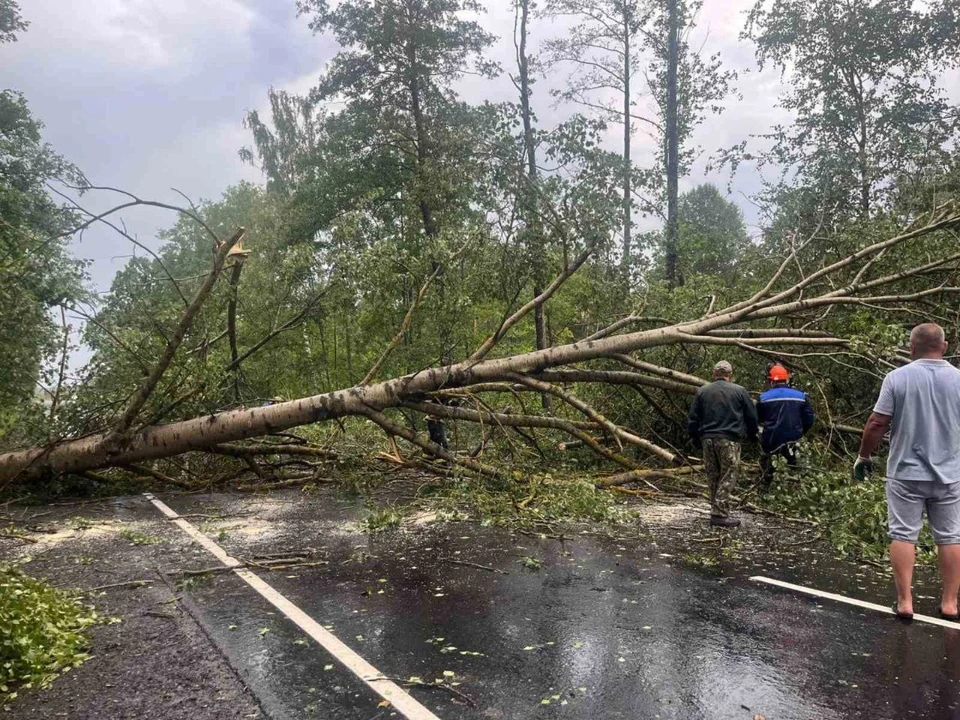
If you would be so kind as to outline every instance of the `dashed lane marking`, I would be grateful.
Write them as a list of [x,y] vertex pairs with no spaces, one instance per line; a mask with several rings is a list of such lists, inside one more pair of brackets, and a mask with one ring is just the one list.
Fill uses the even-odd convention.
[[228,554],[225,550],[164,503],[149,493],[144,493],[146,498],[176,525],[238,576],[332,655],[349,670],[408,720],[440,720],[436,715],[393,682],[382,678],[383,674],[289,600],[254,573],[241,567],[242,563]]
[[[820,598],[831,600],[889,615],[895,615],[893,608],[889,607],[811,588],[761,576],[752,576],[750,580],[771,585]],[[920,614],[914,614],[914,621],[955,629],[960,629],[960,623],[949,621],[943,619]]]

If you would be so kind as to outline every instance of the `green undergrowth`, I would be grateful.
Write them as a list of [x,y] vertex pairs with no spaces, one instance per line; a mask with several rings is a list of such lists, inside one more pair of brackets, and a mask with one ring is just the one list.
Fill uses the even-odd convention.
[[[774,490],[761,499],[761,506],[779,513],[816,522],[822,535],[840,554],[868,560],[878,561],[885,558],[889,542],[887,534],[887,514],[884,483],[881,477],[860,483],[852,483],[847,472],[818,470],[811,470],[799,476],[788,476],[774,486]],[[917,545],[919,563],[932,561],[933,542],[926,524]]]
[[92,607],[83,604],[73,594],[56,589],[44,582],[28,576],[15,565],[0,564],[0,704],[6,705],[25,689],[46,687],[59,675],[81,664],[90,657],[87,653],[88,644],[85,631],[104,620]]
[[388,505],[381,508],[373,508],[368,515],[361,523],[361,528],[368,533],[378,533],[387,531],[399,527],[403,518],[403,514],[401,510],[392,505]]
[[462,517],[478,521],[483,525],[501,525],[530,526],[571,522],[587,522],[609,524],[624,524],[633,520],[633,513],[608,492],[597,490],[592,482],[580,478],[556,477],[549,475],[538,475],[530,478],[527,482],[503,483],[471,477],[464,477],[453,483],[435,486],[426,492],[440,511],[454,517]]
[[360,526],[367,533],[380,533],[398,528],[406,517],[425,510],[436,513],[436,518],[441,521],[471,520],[486,526],[535,528],[570,523],[589,523],[619,525],[631,522],[635,513],[608,492],[597,490],[591,481],[572,477],[557,477],[547,474],[539,474],[522,481],[500,481],[470,476],[431,479],[420,485],[415,494],[384,502],[377,489],[370,487],[358,488],[350,482],[345,489],[367,497],[370,509]]

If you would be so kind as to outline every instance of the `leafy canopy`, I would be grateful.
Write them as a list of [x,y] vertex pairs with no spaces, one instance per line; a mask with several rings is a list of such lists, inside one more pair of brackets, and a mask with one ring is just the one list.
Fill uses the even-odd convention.
[[42,125],[31,114],[23,96],[13,91],[1,91],[0,96],[0,307],[4,308],[0,316],[0,441],[22,419],[42,379],[41,370],[56,348],[61,331],[49,312],[58,305],[69,305],[82,296],[83,266],[71,257],[62,235],[73,224],[74,214],[53,202],[46,190],[46,183],[61,178],[77,179],[78,172],[42,141]]
[[781,96],[781,105],[795,114],[796,120],[792,126],[776,126],[766,138],[772,144],[758,158],[796,176],[794,184],[809,187],[840,215],[865,217],[873,210],[885,205],[896,180],[938,169],[948,162],[960,128],[960,120],[939,80],[960,58],[960,14],[950,0],[919,5],[911,0],[758,0],[749,14],[744,36],[756,42],[758,62],[780,68],[788,78],[790,88]]
[[21,17],[18,3],[13,0],[0,0],[0,43],[9,42],[15,42],[17,33],[25,31],[29,24]]

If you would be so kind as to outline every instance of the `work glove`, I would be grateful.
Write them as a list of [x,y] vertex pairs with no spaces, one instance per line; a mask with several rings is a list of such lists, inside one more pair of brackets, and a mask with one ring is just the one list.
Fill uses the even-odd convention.
[[862,482],[868,479],[872,475],[873,469],[873,460],[870,458],[866,458],[858,457],[853,466],[852,474],[854,482]]

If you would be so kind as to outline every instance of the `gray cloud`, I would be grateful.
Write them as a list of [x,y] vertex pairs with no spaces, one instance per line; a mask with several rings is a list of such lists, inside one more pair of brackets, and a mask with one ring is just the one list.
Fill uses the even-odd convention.
[[[216,198],[229,185],[243,179],[259,180],[259,173],[240,162],[236,151],[249,140],[240,123],[245,111],[260,104],[270,84],[283,85],[319,67],[336,50],[330,40],[313,37],[304,23],[295,17],[294,3],[254,0],[71,0],[68,12],[62,0],[26,0],[21,7],[31,26],[18,43],[3,47],[3,86],[24,91],[35,114],[46,124],[45,138],[62,154],[78,165],[94,182],[122,187],[145,197],[175,199],[170,187],[176,187],[194,198]],[[101,231],[88,233],[75,252],[94,261],[91,274],[97,287],[104,289],[131,249],[126,242]],[[124,216],[128,226],[144,241],[153,237],[157,228],[171,224],[172,217],[161,212],[137,211]],[[101,208],[106,198],[92,197],[88,201]]]

